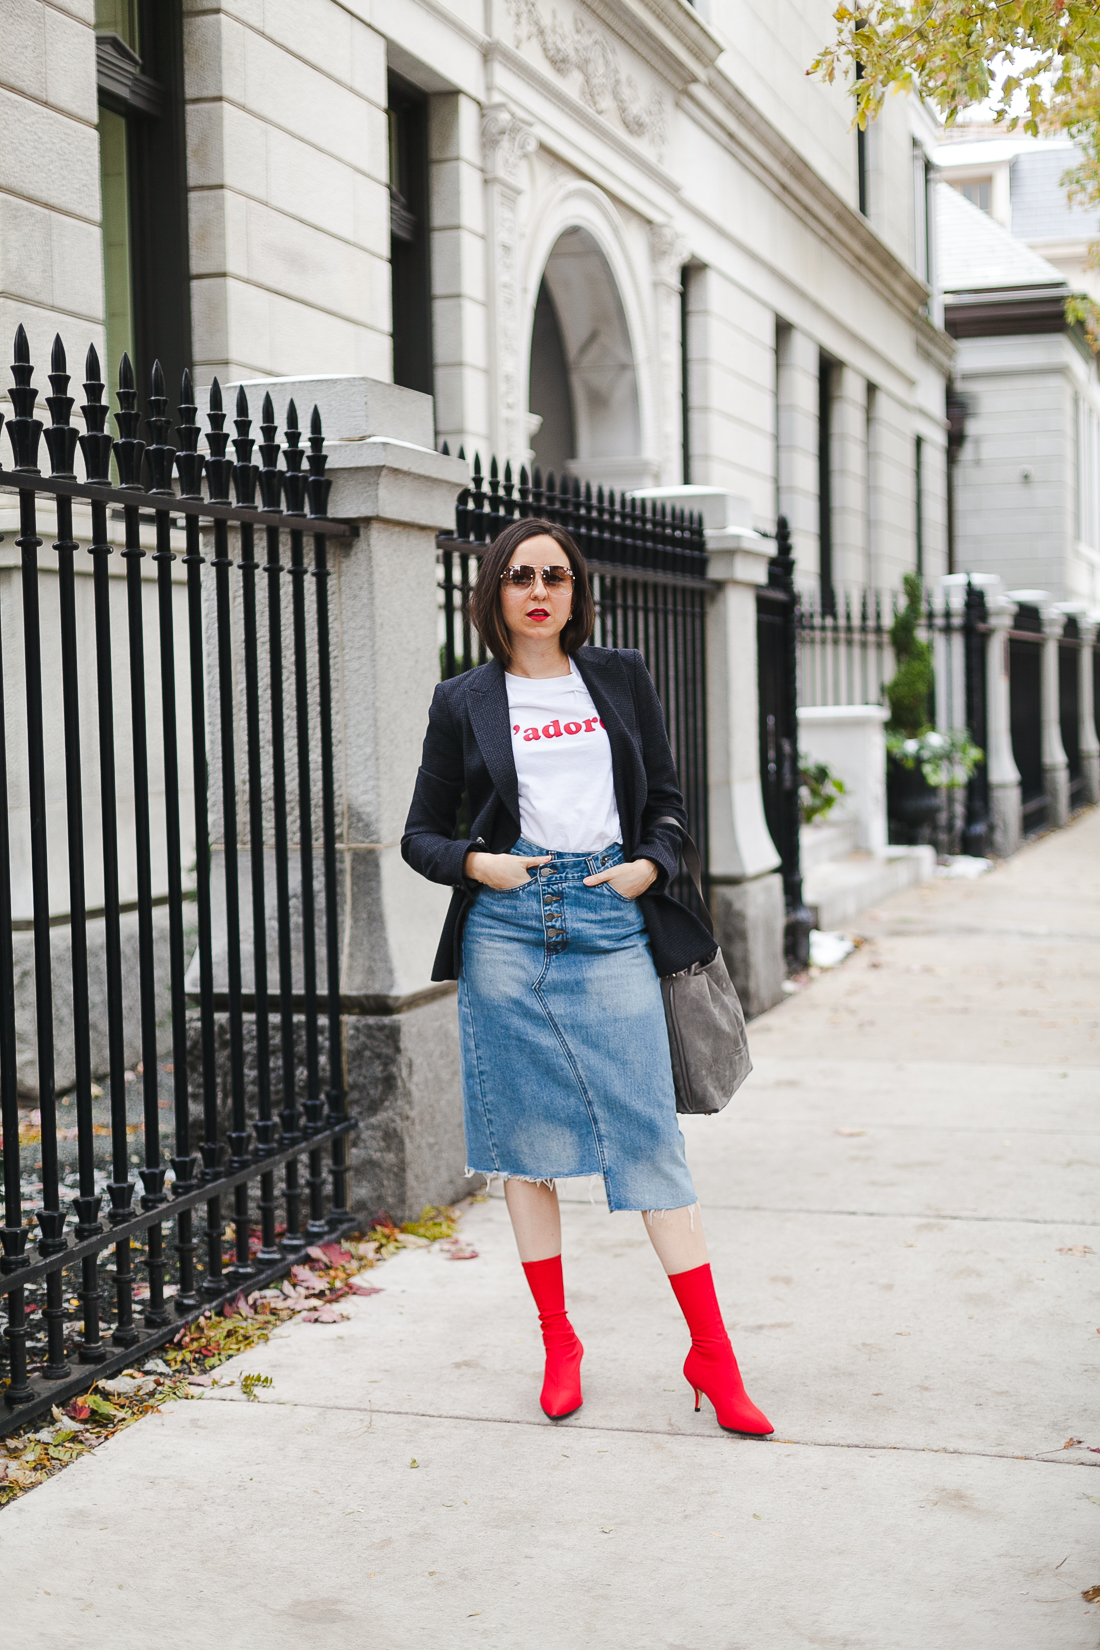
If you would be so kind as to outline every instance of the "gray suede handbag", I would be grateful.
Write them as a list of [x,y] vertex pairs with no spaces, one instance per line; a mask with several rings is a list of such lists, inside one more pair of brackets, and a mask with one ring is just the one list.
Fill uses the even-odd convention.
[[[712,958],[661,979],[678,1113],[689,1114],[713,1114],[724,1108],[752,1069],[743,1011],[725,963],[720,947]],[[685,865],[696,888],[709,926],[714,927],[703,891],[700,856],[695,843],[678,820],[666,816],[655,823],[675,825],[683,834],[682,853]]]

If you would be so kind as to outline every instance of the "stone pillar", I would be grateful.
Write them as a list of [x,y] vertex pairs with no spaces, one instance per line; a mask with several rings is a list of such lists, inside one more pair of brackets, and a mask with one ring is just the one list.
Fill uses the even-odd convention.
[[527,341],[523,324],[519,245],[518,202],[524,187],[527,158],[539,147],[534,130],[503,104],[491,104],[483,110],[481,126],[485,168],[489,325],[490,428],[492,445],[502,467],[507,459],[517,466],[526,460],[528,449],[527,409],[521,393],[527,377],[520,354]]
[[[966,668],[964,622],[967,588],[970,577],[966,574],[949,574],[940,577],[933,599],[934,609],[941,622],[933,635],[936,729],[944,734],[966,727]],[[955,842],[966,826],[967,792],[965,786],[943,792],[949,840]]]
[[337,804],[344,840],[343,996],[352,1009],[345,1022],[349,1106],[362,1122],[351,1144],[353,1198],[358,1208],[417,1215],[425,1204],[450,1202],[466,1192],[454,985],[431,983],[433,956],[451,892],[424,881],[402,861],[399,845],[419,763],[428,706],[438,679],[436,531],[453,524],[455,496],[468,477],[466,465],[430,450],[377,437],[334,449],[327,472],[334,478],[329,511],[360,521],[360,537],[341,551],[335,593],[334,634],[341,638],[340,669],[334,685],[339,773]]
[[986,653],[987,747],[986,754],[989,784],[990,850],[996,857],[1009,857],[1019,846],[1022,835],[1022,803],[1020,777],[1012,751],[1010,714],[1008,633],[1016,612],[1016,603],[1000,592],[998,579],[996,586],[988,584],[986,588],[986,609],[988,626]]
[[832,559],[833,581],[837,588],[867,583],[868,493],[867,406],[868,387],[865,379],[851,367],[842,364],[833,370],[831,451],[830,455],[832,498]]
[[819,570],[819,531],[818,412],[820,351],[815,341],[791,326],[781,325],[777,331],[777,427],[778,513],[786,516],[790,525],[792,549],[802,580],[815,581]]
[[653,224],[650,231],[653,262],[653,278],[658,356],[659,438],[659,482],[663,485],[675,485],[683,482],[681,316],[682,268],[688,256],[688,243],[672,224]]
[[[325,425],[342,437],[327,442],[331,514],[358,523],[358,538],[330,541],[330,613],[342,1005],[348,1106],[361,1125],[351,1138],[351,1204],[366,1215],[385,1209],[398,1220],[466,1193],[455,986],[431,982],[433,958],[451,892],[414,874],[400,856],[400,840],[416,776],[430,701],[439,677],[436,533],[453,525],[456,494],[468,480],[468,465],[432,449],[432,399],[394,385],[353,378],[282,380],[271,386],[278,418],[292,395],[305,423],[316,400]],[[319,959],[324,957],[319,782],[313,799]],[[242,921],[248,927],[247,851],[241,851]],[[245,990],[251,983],[251,936],[243,932]],[[268,958],[277,956],[273,901],[269,908]],[[292,851],[291,904],[298,911],[297,850]],[[297,839],[296,802],[291,794],[288,825],[292,843]],[[284,652],[290,660],[289,594],[284,611]],[[217,750],[216,695],[208,735]],[[219,969],[217,897],[215,893],[215,975]],[[211,809],[212,838],[216,843],[221,808]],[[250,403],[268,385],[248,385]],[[288,710],[287,746],[293,740],[292,712]],[[242,708],[238,750],[245,749]],[[294,753],[287,751],[293,792]],[[327,991],[322,961],[318,988]]]
[[935,679],[936,727],[942,734],[966,726],[966,687],[963,625],[967,590],[970,579],[969,574],[949,574],[940,577],[933,599],[935,611],[945,622],[944,629],[937,629],[933,638]]
[[646,489],[633,496],[656,499],[703,514],[710,577],[719,587],[708,610],[707,634],[708,815],[711,906],[717,936],[747,1017],[756,1016],[780,999],[785,976],[784,939],[786,914],[779,856],[769,834],[764,814],[759,770],[756,587],[766,582],[772,545],[749,527],[749,501],[716,488],[692,486]]
[[468,455],[489,445],[489,428],[486,291],[488,267],[480,105],[464,92],[438,93],[429,99],[429,169],[434,396],[437,440],[446,439],[453,454],[463,445]]
[[1043,631],[1041,693],[1042,763],[1047,805],[1047,824],[1058,829],[1067,822],[1069,811],[1069,780],[1068,761],[1061,739],[1059,645],[1065,626],[1065,614],[1045,591],[1028,589],[1009,592],[1016,602],[1027,602],[1038,608]]
[[1100,622],[1100,613],[1092,612],[1079,617],[1078,624],[1082,645],[1078,655],[1078,687],[1079,743],[1082,778],[1084,782],[1084,799],[1091,804],[1100,803],[1100,741],[1098,737],[1094,698],[1094,654]]

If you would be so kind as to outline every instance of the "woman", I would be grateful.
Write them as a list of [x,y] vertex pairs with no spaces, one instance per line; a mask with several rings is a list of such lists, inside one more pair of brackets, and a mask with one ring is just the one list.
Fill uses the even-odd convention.
[[[437,687],[401,851],[414,870],[454,889],[432,979],[458,979],[467,1172],[500,1175],[524,1271],[539,1312],[546,1354],[542,1408],[555,1421],[581,1407],[581,1346],[564,1309],[558,1179],[601,1174],[610,1210],[639,1210],[687,1321],[692,1343],[683,1370],[699,1404],[705,1392],[726,1430],[764,1436],[774,1429],[746,1395],[717,1302],[696,1197],[679,1128],[659,978],[714,954],[715,940],[699,920],[664,892],[679,863],[679,829],[686,817],[659,701],[639,652],[586,646],[595,615],[585,561],[568,532],[543,520],[524,520],[508,526],[483,557],[470,613],[494,660]],[[469,838],[454,835],[464,792],[468,808]]]

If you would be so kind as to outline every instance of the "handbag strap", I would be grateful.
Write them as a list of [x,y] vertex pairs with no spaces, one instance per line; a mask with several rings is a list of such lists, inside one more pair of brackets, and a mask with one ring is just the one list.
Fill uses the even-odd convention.
[[681,850],[683,861],[697,891],[706,918],[713,934],[713,918],[703,890],[701,857],[697,845],[682,822],[672,816],[664,816],[653,822],[657,825],[669,824],[675,826],[680,832],[682,837]]

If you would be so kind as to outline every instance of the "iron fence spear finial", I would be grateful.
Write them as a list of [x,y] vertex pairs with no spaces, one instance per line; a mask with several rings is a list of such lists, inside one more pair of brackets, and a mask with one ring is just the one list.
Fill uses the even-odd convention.
[[316,517],[327,516],[328,500],[333,481],[325,475],[327,456],[324,451],[324,440],[321,416],[318,406],[314,405],[311,416],[310,429],[310,452],[307,460],[309,471],[308,489],[310,514]]
[[146,424],[152,438],[145,455],[149,467],[152,492],[166,494],[172,493],[172,473],[175,450],[169,443],[171,422],[167,414],[168,402],[163,370],[159,360],[155,360],[152,367]]
[[6,424],[13,451],[13,468],[37,474],[38,448],[43,426],[33,415],[38,391],[30,385],[34,369],[30,362],[29,342],[24,327],[20,322],[15,335],[11,372],[13,381],[10,391],[13,413]]
[[75,454],[79,433],[70,423],[74,398],[68,395],[69,377],[64,346],[59,334],[54,339],[51,355],[51,370],[49,375],[52,393],[46,400],[51,415],[52,425],[45,432],[45,438],[50,457],[52,474],[73,478]]

